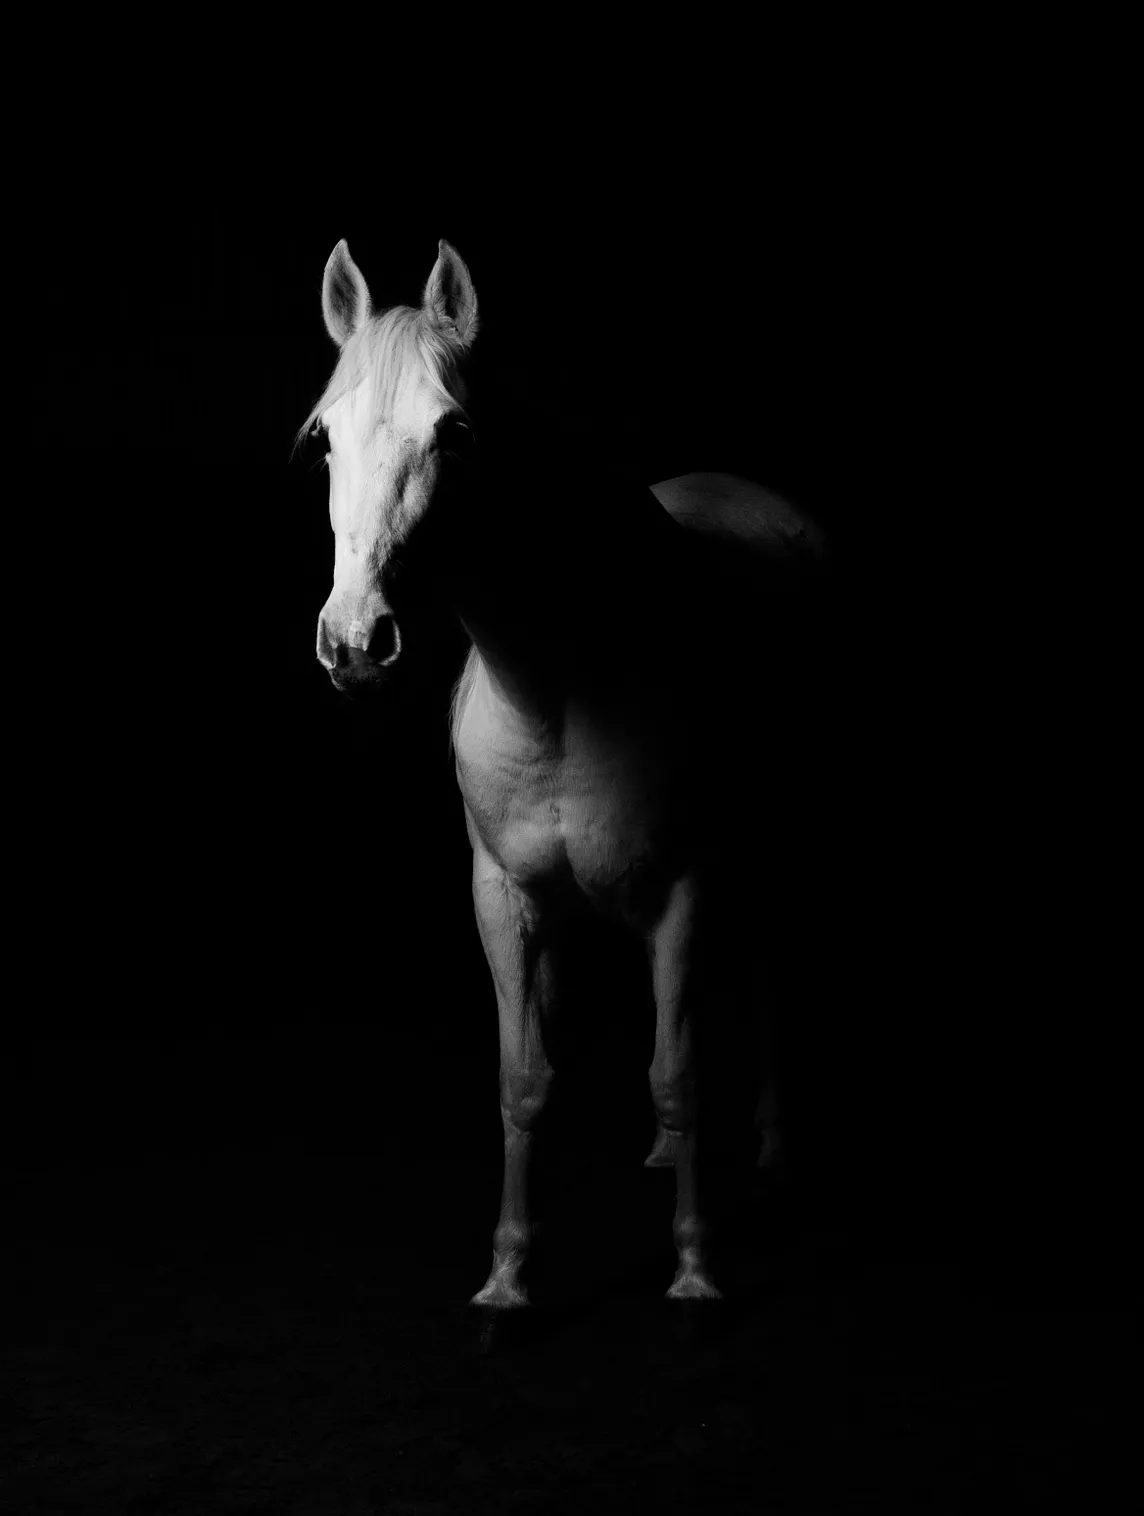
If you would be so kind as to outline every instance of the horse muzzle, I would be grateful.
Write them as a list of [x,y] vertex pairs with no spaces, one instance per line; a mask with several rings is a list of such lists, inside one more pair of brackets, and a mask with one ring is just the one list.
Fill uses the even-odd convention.
[[319,618],[316,653],[318,660],[326,669],[336,689],[350,695],[367,694],[383,685],[401,653],[401,634],[396,618],[389,614],[379,615],[374,621],[353,620],[342,631],[324,611]]

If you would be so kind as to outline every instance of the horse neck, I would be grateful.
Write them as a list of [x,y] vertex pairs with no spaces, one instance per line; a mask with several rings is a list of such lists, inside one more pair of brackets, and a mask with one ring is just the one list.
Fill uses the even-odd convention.
[[591,680],[606,666],[612,673],[631,644],[632,627],[654,625],[663,578],[663,550],[673,526],[650,492],[604,476],[577,478],[557,459],[514,447],[488,450],[461,515],[466,528],[459,533],[451,567],[449,593],[454,609],[474,645],[491,688],[524,725],[547,731],[559,724],[577,681]]

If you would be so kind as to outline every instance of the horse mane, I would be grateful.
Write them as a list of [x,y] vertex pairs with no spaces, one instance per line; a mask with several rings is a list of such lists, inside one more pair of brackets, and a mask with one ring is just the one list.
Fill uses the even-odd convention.
[[460,406],[465,395],[456,364],[460,349],[421,310],[405,306],[395,306],[367,320],[344,344],[329,382],[296,435],[295,448],[300,444],[322,412],[367,379],[372,379],[372,412],[368,424],[372,428],[391,416],[399,391],[414,377],[425,377],[445,402]]
[[455,753],[459,725],[469,698],[473,688],[479,663],[479,655],[476,645],[471,644],[462,671],[454,685],[450,700],[448,724],[450,736],[450,749]]

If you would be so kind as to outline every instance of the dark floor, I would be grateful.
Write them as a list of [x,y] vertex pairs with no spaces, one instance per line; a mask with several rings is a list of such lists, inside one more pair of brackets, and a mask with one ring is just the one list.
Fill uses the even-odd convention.
[[14,1513],[265,1513],[269,1516],[344,1516],[469,1510],[583,1512],[595,1504],[657,1512],[1047,1509],[1068,1490],[1090,1503],[1118,1448],[1119,1367],[1128,1341],[1128,1313],[1098,1300],[1001,1300],[957,1287],[955,1272],[893,1241],[851,1229],[776,1182],[761,1183],[724,1249],[728,1299],[715,1307],[675,1308],[661,1298],[671,1275],[671,1173],[587,1169],[562,1174],[535,1319],[490,1339],[464,1304],[485,1278],[500,1175],[462,1159],[385,1173],[358,1158],[310,1160],[220,1153],[205,1161],[9,1176],[2,1194],[14,1283],[5,1294],[2,1509]]

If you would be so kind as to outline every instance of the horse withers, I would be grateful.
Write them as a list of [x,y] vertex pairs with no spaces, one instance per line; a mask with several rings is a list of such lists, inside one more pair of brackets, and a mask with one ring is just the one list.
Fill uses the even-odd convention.
[[813,522],[763,488],[724,474],[692,474],[642,490],[610,480],[583,451],[555,453],[508,391],[469,389],[479,306],[468,269],[454,249],[442,241],[419,306],[374,311],[365,280],[341,241],[326,264],[322,295],[324,322],[340,353],[333,375],[307,422],[327,437],[335,580],[318,622],[317,656],[339,691],[379,691],[403,652],[402,622],[431,602],[452,607],[472,644],[453,697],[450,728],[473,861],[473,901],[498,1005],[505,1176],[490,1275],[473,1303],[499,1309],[528,1304],[523,1271],[534,1237],[528,1177],[553,1079],[551,1054],[563,941],[580,911],[599,911],[637,936],[645,947],[657,1014],[650,1086],[660,1130],[648,1162],[676,1168],[674,1299],[714,1299],[700,1167],[705,1092],[714,1098],[715,1070],[743,1025],[758,1025],[777,900],[789,890],[790,818],[802,808],[798,711],[805,710],[809,591],[825,545]]

